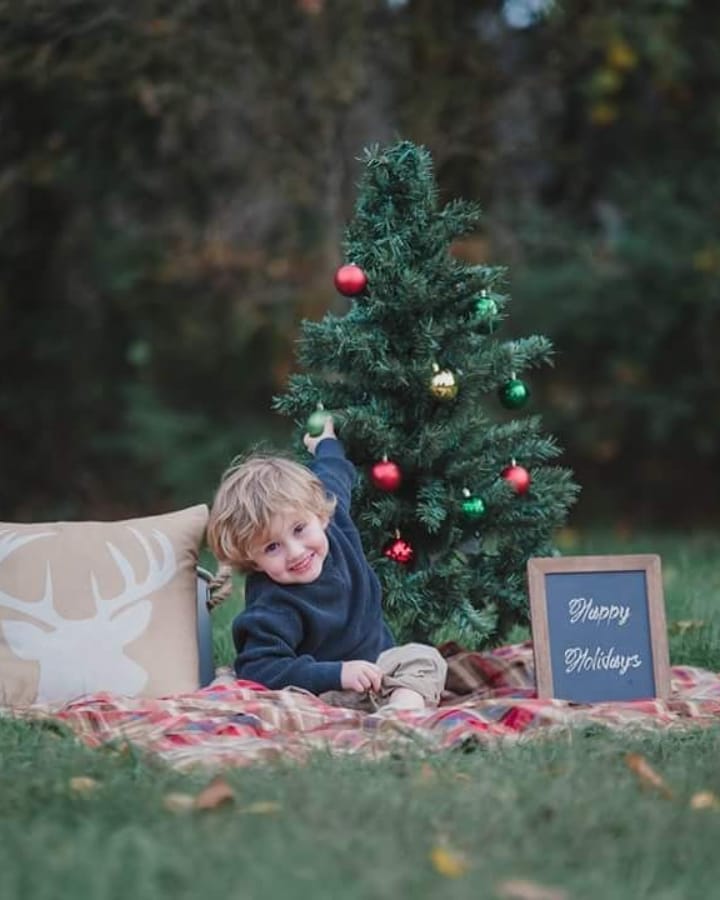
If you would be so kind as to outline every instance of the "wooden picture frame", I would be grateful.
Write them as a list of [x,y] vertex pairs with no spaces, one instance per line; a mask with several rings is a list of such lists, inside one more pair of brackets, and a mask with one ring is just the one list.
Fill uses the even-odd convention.
[[660,557],[653,554],[636,555],[575,556],[532,558],[527,563],[528,586],[538,694],[540,699],[557,698],[581,703],[666,698],[670,692],[670,670]]

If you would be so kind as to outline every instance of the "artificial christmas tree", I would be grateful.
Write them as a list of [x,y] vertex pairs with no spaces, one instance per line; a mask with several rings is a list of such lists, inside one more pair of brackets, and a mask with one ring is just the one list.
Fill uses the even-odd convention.
[[[463,264],[450,253],[453,240],[475,229],[480,215],[477,206],[457,200],[439,209],[431,159],[426,150],[402,141],[391,148],[366,150],[355,216],[347,228],[344,243],[345,264],[336,275],[336,287],[350,299],[346,315],[327,314],[320,322],[303,322],[298,357],[305,373],[291,375],[287,393],[275,401],[277,409],[297,419],[300,434],[319,415],[332,414],[345,448],[361,474],[352,505],[368,559],[382,581],[386,614],[398,641],[419,640],[435,644],[451,638],[471,648],[502,638],[512,624],[528,620],[524,565],[529,557],[552,554],[552,532],[562,523],[577,490],[568,471],[548,463],[560,453],[553,439],[541,434],[538,416],[510,419],[506,410],[519,408],[529,397],[529,385],[517,376],[526,369],[550,361],[551,343],[541,336],[501,341],[496,334],[508,299],[500,290],[505,271],[495,267]],[[378,460],[392,460],[397,476],[384,484],[378,477]]]

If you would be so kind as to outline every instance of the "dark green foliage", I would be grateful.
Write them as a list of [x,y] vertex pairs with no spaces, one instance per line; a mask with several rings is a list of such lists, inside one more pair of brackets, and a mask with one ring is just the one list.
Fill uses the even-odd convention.
[[[612,186],[614,226],[609,234],[600,227],[571,230],[559,217],[545,214],[518,229],[528,252],[528,264],[514,283],[524,317],[532,328],[543,325],[563,352],[562,370],[543,387],[549,422],[573,454],[582,483],[588,485],[596,515],[609,485],[627,484],[632,496],[631,511],[636,516],[697,517],[717,513],[714,486],[720,440],[720,304],[716,293],[720,255],[706,232],[708,219],[701,208],[719,201],[716,166],[705,165],[706,182],[689,175],[682,190],[659,178],[655,183],[639,175],[632,179],[616,179]],[[552,307],[545,300],[550,296],[557,298]]]
[[508,219],[509,231],[522,249],[522,263],[513,267],[515,305],[522,321],[547,333],[563,356],[557,372],[545,381],[542,401],[547,423],[560,438],[585,489],[582,505],[585,517],[596,519],[600,510],[615,518],[691,523],[717,518],[720,429],[720,304],[718,297],[720,253],[715,222],[720,201],[718,157],[720,142],[716,111],[720,85],[720,58],[717,48],[720,9],[695,2],[668,2],[610,6],[595,0],[585,5],[563,4],[538,33],[538,54],[554,59],[546,71],[562,100],[555,111],[553,160],[536,210],[516,209]]
[[0,466],[14,475],[0,482],[2,515],[26,519],[131,514],[207,499],[222,469],[237,452],[264,436],[287,440],[285,423],[268,415],[269,399],[281,380],[299,311],[319,302],[303,279],[315,266],[324,226],[315,198],[326,178],[312,168],[329,153],[321,121],[332,105],[336,113],[354,103],[353,76],[339,73],[328,87],[327,68],[334,53],[344,66],[367,13],[338,10],[340,21],[328,37],[298,6],[145,0],[0,0],[0,321]]
[[[72,516],[87,510],[131,514],[184,500],[204,499],[239,439],[236,421],[228,422],[227,400],[217,403],[218,388],[251,337],[259,350],[264,343],[257,327],[230,327],[233,283],[216,283],[199,247],[211,197],[221,178],[217,163],[207,165],[204,140],[212,125],[220,66],[231,46],[217,40],[210,47],[196,3],[170,13],[169,4],[153,0],[141,5],[91,0],[0,2],[0,113],[5,137],[0,148],[0,356],[4,370],[0,406],[4,471],[14,473],[0,485],[0,506],[17,517]],[[253,390],[235,379],[234,403]],[[227,429],[206,437],[218,419]]]
[[[338,231],[351,213],[357,170],[354,148],[400,133],[430,148],[444,193],[482,199],[487,214],[482,235],[466,240],[462,258],[478,264],[457,276],[487,286],[500,313],[478,325],[477,333],[497,327],[504,314],[503,271],[483,264],[494,258],[511,266],[513,305],[505,334],[540,333],[550,337],[561,362],[532,379],[533,401],[585,488],[578,514],[592,520],[601,503],[615,519],[717,520],[720,375],[718,368],[720,246],[717,238],[720,57],[717,47],[720,7],[684,0],[633,3],[555,3],[523,29],[507,24],[508,3],[306,0],[284,4],[149,0],[0,0],[0,427],[1,507],[6,518],[135,514],[206,498],[231,456],[262,437],[287,441],[287,421],[268,413],[271,395],[282,389],[299,320],[341,308],[332,288]],[[385,380],[401,379],[377,341],[353,347],[352,361],[365,369],[375,357]],[[457,234],[473,228],[473,208],[444,209]],[[433,346],[437,323],[417,320],[418,347]],[[416,245],[433,246],[448,225],[438,220]],[[504,363],[487,353],[483,387]],[[407,271],[396,290],[426,292]],[[453,284],[460,311],[465,288]],[[327,328],[318,339],[333,343],[336,335]]]
[[[298,354],[306,373],[291,377],[288,393],[277,401],[278,410],[296,417],[301,427],[318,402],[334,413],[345,447],[361,473],[353,508],[369,559],[383,582],[386,610],[400,640],[442,641],[452,638],[472,647],[503,636],[511,625],[527,617],[523,568],[529,556],[551,554],[553,530],[561,524],[576,491],[569,472],[550,464],[559,452],[553,439],[542,434],[537,416],[512,419],[499,404],[496,391],[509,377],[550,360],[551,344],[540,336],[504,341],[480,326],[474,304],[489,291],[502,309],[508,298],[497,293],[500,278],[491,267],[467,266],[451,255],[451,241],[477,226],[479,209],[459,201],[440,207],[429,152],[407,141],[367,151],[355,216],[345,232],[345,258],[361,266],[368,278],[368,287],[343,316],[328,313],[320,323],[305,323]],[[386,455],[401,467],[404,482],[396,493],[383,493],[371,483],[370,466]],[[460,388],[455,399],[438,399],[430,389],[434,365],[454,372]],[[532,473],[532,487],[527,495],[517,496],[500,474],[514,459]],[[415,560],[407,567],[385,557],[383,549],[397,532],[414,547]],[[468,520],[461,511],[464,489],[486,501],[487,512],[481,521]]]

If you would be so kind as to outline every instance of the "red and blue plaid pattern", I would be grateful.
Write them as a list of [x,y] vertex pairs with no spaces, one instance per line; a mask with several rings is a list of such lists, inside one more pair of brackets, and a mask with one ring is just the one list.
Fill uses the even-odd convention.
[[100,692],[61,706],[36,706],[21,711],[5,709],[2,713],[30,718],[52,718],[68,726],[80,740],[92,747],[130,744],[176,768],[242,766],[279,758],[301,760],[316,750],[378,758],[405,748],[431,753],[472,743],[550,733],[595,723],[614,728],[628,727],[659,728],[688,724],[708,724],[720,721],[720,675],[694,667],[673,666],[671,699],[580,705],[558,700],[539,700],[536,695],[531,642],[485,652],[468,652],[449,644],[440,648],[448,663],[447,689],[437,710],[369,713],[328,705],[307,692],[293,689],[271,691],[222,671],[210,686],[192,693],[158,699],[128,698]]

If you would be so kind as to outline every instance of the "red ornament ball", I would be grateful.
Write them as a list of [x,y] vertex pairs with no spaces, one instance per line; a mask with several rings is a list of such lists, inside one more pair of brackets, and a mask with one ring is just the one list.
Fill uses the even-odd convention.
[[371,472],[371,480],[375,487],[383,491],[392,492],[396,490],[400,487],[402,480],[402,473],[399,466],[392,461],[385,458],[372,465]]
[[348,264],[340,267],[335,273],[334,282],[336,289],[342,294],[346,296],[355,296],[361,293],[365,289],[368,280],[366,275],[362,269],[355,264]]
[[523,467],[516,464],[512,464],[503,469],[501,475],[513,488],[517,494],[524,494],[529,490],[531,483],[531,477],[528,471]]
[[400,538],[396,538],[389,543],[383,550],[384,555],[395,562],[404,565],[409,564],[414,557],[414,550],[411,544]]

